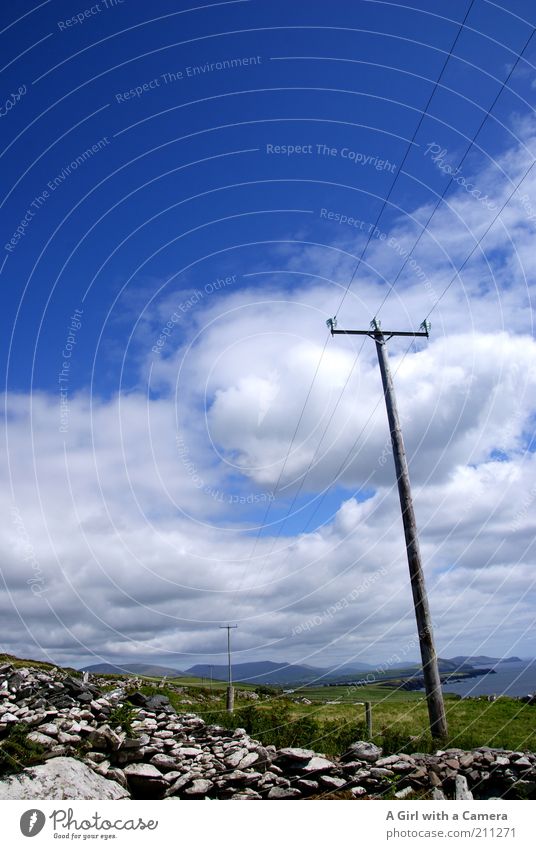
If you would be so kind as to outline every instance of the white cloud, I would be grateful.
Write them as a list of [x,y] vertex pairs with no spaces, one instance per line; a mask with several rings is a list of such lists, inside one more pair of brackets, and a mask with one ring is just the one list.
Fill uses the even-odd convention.
[[[6,520],[0,536],[5,589],[0,595],[8,651],[37,653],[33,641],[61,661],[87,660],[86,653],[112,658],[150,655],[176,663],[222,650],[218,623],[230,617],[240,622],[236,650],[256,656],[322,663],[331,659],[383,660],[411,641],[415,629],[388,433],[373,342],[366,339],[354,371],[350,371],[362,340],[344,336],[329,340],[310,395],[308,391],[322,354],[326,318],[340,298],[360,246],[354,235],[343,234],[331,248],[289,247],[276,258],[290,273],[284,280],[276,273],[203,299],[188,312],[188,322],[176,326],[159,355],[149,350],[177,295],[159,302],[154,314],[145,314],[138,342],[143,344],[141,373],[151,384],[107,400],[82,392],[70,396],[67,434],[60,433],[59,397],[43,393],[8,395],[7,446],[1,501]],[[534,286],[533,226],[522,203],[513,203],[486,242],[489,262],[478,255],[440,303],[430,341],[404,356],[405,347],[393,339],[390,349],[412,478],[438,644],[442,653],[497,652],[521,642],[516,653],[536,653],[529,627],[533,621],[534,455],[527,450],[534,412],[536,353],[528,296]],[[482,233],[490,214],[474,199],[459,191],[434,222],[434,239],[423,239],[416,255],[428,283],[408,268],[381,314],[384,327],[417,325],[452,276],[452,268],[474,243],[468,229]],[[304,534],[296,517],[280,537],[254,535],[280,475],[284,490],[270,510],[270,522],[280,516],[314,457],[329,423],[301,496],[310,499],[326,488],[347,456],[351,459],[340,480],[347,492],[331,517],[320,510],[325,526]],[[400,252],[375,241],[341,311],[341,324],[366,327],[386,289],[377,276],[392,280],[400,264]],[[416,228],[403,218],[391,229],[401,245],[411,244]],[[475,176],[487,192],[497,172],[489,165]],[[362,504],[348,495],[366,482],[372,496]],[[510,174],[521,168],[513,151],[499,162]],[[306,397],[307,403],[291,452],[282,468]],[[536,201],[536,173],[523,190]],[[509,187],[492,185],[498,203]],[[533,126],[522,127],[527,144],[532,145]],[[426,220],[424,207],[414,217]]]

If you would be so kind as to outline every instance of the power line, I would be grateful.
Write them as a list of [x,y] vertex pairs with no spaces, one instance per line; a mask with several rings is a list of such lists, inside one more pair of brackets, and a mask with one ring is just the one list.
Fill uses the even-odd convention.
[[[374,226],[370,231],[367,240],[341,299],[337,312],[339,312],[362,262],[379,221],[384,211],[419,130],[454,50],[475,0],[470,0],[467,10],[445,59],[431,93],[422,112],[393,181],[378,213]],[[293,434],[274,490],[274,496],[277,492],[300,425],[326,350],[330,336],[329,332],[322,350],[308,391]],[[250,557],[252,557],[257,547],[262,531],[272,507],[273,501],[269,501],[267,505],[262,522],[258,530]],[[242,579],[238,588],[235,592],[239,591],[244,579]],[[362,345],[358,357],[362,350]]]
[[[457,270],[450,281],[445,287],[434,303],[426,316],[425,321],[427,321],[440,302],[475,252],[487,234],[491,229],[532,169],[536,164],[536,160],[533,160],[524,173],[522,178],[518,182],[495,216],[469,253],[462,264]],[[332,481],[326,489],[314,512],[308,521],[304,529],[304,533],[308,528],[326,496],[329,489],[345,470],[347,461],[354,451],[360,439],[373,416],[380,402],[378,401],[347,454]],[[413,343],[410,343],[398,367],[400,367],[411,349]]]
[[[523,176],[518,182],[495,216],[479,239],[443,290],[434,303],[426,316],[425,321],[427,321],[440,302],[475,252],[487,234],[491,229],[532,169],[536,164],[536,158],[524,172]],[[360,439],[373,416],[380,402],[378,401],[347,454],[339,468],[334,478],[327,488],[304,529],[306,531],[324,499],[329,489],[345,470],[347,461],[354,451]],[[400,367],[411,349],[413,343],[410,343],[398,367]]]
[[444,62],[438,77],[424,109],[421,113],[420,117],[411,139],[407,147],[403,158],[388,192],[383,202],[373,227],[369,232],[369,236],[341,300],[338,308],[334,315],[336,317],[340,311],[367,250],[380,219],[384,211],[415,140],[432,100],[434,96],[453,51],[460,36],[475,0],[471,0],[448,54]]
[[[346,470],[350,459],[354,454],[358,444],[381,403],[381,398],[379,398],[357,436],[352,445],[349,449],[330,484],[324,490],[317,504],[313,513],[308,520],[303,530],[304,534],[308,529],[317,513],[324,501],[330,489],[334,484]],[[411,342],[404,354],[395,372],[395,376],[401,366],[412,348],[413,342]],[[366,338],[362,344],[362,348],[366,341]]]
[[[274,495],[278,490],[282,477],[285,468],[307,405],[309,399],[325,353],[329,339],[329,333],[325,342],[303,405],[302,409],[295,428],[282,466],[278,478],[274,491]],[[252,557],[256,549],[262,530],[266,523],[266,520],[269,514],[272,502],[269,500],[262,522],[259,527],[255,540],[252,552],[250,557]]]
[[453,276],[433,305],[426,317],[427,320],[437,306],[473,255],[502,213],[512,198],[526,178],[536,163],[535,158],[524,173],[522,178],[518,182],[508,197],[469,253],[462,264]]
[[[466,149],[458,165],[456,170],[460,169],[474,144],[478,136],[496,104],[508,82],[514,72],[530,42],[533,37],[536,28],[533,28],[530,34],[526,40],[514,63],[486,112],[481,121],[474,135]],[[389,290],[386,294],[376,312],[377,315],[386,302],[393,290],[403,270],[421,239],[425,233],[435,213],[444,199],[454,179],[454,175],[452,175],[437,202],[422,230],[415,242],[410,252],[402,264]],[[273,546],[269,554],[273,553],[273,549],[282,532],[283,527],[288,519],[290,514],[299,494],[303,488],[306,478],[314,464],[319,447],[331,422],[331,420],[336,410],[348,383],[348,379],[344,386],[326,427],[318,444],[317,449],[304,474],[298,491],[294,497],[286,517],[281,525]],[[378,222],[389,196],[388,195],[377,219],[373,232]],[[360,257],[360,262],[363,257],[371,238],[370,235],[365,248]],[[457,275],[461,271],[465,264],[460,267],[460,268],[449,285],[450,286]],[[430,311],[427,317],[428,318],[437,305],[438,301],[437,301]],[[364,342],[363,342],[358,353],[356,360],[360,355],[363,349]],[[349,289],[352,281],[351,280],[343,297],[343,300]],[[313,515],[316,515],[321,502],[320,501]],[[463,21],[465,21],[469,12],[471,7],[470,6]],[[435,90],[442,75],[440,75],[434,89]],[[352,276],[352,280],[359,265],[359,262]],[[304,530],[306,530],[310,523],[311,519],[310,518]],[[432,94],[425,109],[427,109],[433,94]],[[419,126],[424,117],[424,113],[422,114]],[[326,490],[322,499],[323,500],[328,490]],[[416,135],[414,134],[410,147]],[[404,356],[404,359],[411,347],[410,347]],[[406,152],[406,157],[409,150],[409,146]],[[357,440],[355,441],[353,447],[355,447]],[[343,462],[343,466],[346,462],[347,458]],[[338,473],[336,474],[335,480],[337,479]],[[502,208],[501,210],[496,217],[502,212]],[[472,253],[476,250],[477,244]],[[466,258],[467,263],[470,257]],[[486,234],[484,232],[482,239]],[[355,367],[355,361],[352,369]],[[360,438],[361,434],[360,432],[358,439]],[[394,186],[395,180],[392,187]],[[491,227],[494,222],[492,222]],[[456,39],[457,40],[459,33]]]
[[[506,77],[478,127],[475,134],[466,149],[455,170],[459,171],[487,120],[505,88],[510,78],[514,72],[533,36],[536,28],[533,28],[523,47],[510,71]],[[411,250],[405,259],[376,313],[377,316],[385,304],[404,269],[427,230],[432,219],[453,183],[455,174],[453,174],[450,178],[444,190],[441,194],[415,242]]]
[[257,576],[259,579],[263,571],[268,560],[273,553],[274,549],[291,514],[294,506],[302,490],[308,475],[315,462],[320,446],[330,426],[336,411],[339,405],[359,359],[363,346],[362,344],[360,350],[357,354],[335,405],[331,412],[327,423],[306,470],[302,477],[298,488],[294,495],[291,503],[282,522],[279,523],[278,531],[271,544],[270,550],[265,554]]

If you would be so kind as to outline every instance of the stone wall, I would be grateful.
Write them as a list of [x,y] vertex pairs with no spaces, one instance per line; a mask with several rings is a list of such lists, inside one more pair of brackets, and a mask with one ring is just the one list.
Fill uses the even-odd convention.
[[[230,730],[207,724],[194,713],[177,714],[163,694],[150,697],[120,687],[104,696],[96,684],[66,675],[60,670],[47,672],[29,667],[17,669],[6,663],[0,667],[0,745],[12,725],[22,723],[29,729],[29,739],[43,746],[45,764],[0,781],[0,798],[56,798],[42,794],[54,793],[59,771],[65,770],[64,798],[88,798],[80,793],[99,792],[95,798],[153,798],[166,800],[215,798],[228,799],[302,799],[343,792],[350,798],[406,797],[416,791],[438,798],[532,798],[536,797],[536,755],[529,752],[514,752],[484,747],[468,752],[453,748],[431,754],[417,753],[382,756],[382,750],[369,741],[356,741],[340,759],[330,758],[311,750],[299,748],[275,749],[250,738],[243,729]],[[131,736],[108,722],[114,708],[126,702],[136,709]],[[84,789],[80,769],[88,769],[102,780],[97,791]],[[78,779],[69,785],[69,775],[77,773]]]

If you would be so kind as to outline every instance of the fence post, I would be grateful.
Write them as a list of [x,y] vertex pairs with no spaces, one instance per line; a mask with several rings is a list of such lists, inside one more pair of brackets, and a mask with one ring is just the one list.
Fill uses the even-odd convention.
[[372,737],[372,707],[371,702],[367,701],[365,703],[366,722],[368,738],[371,739]]

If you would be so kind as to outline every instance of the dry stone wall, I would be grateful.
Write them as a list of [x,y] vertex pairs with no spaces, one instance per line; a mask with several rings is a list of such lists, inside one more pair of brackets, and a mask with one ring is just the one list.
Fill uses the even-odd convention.
[[[482,747],[470,752],[452,748],[434,753],[395,754],[384,757],[381,749],[369,741],[356,741],[341,758],[333,759],[309,749],[264,746],[239,728],[233,732],[215,725],[208,725],[194,713],[176,714],[165,695],[145,696],[138,692],[128,693],[123,685],[104,695],[95,683],[66,675],[62,670],[44,671],[32,667],[18,668],[5,664],[0,666],[0,746],[12,726],[23,724],[28,730],[28,738],[44,748],[44,763],[0,780],[0,798],[58,798],[53,795],[61,784],[64,798],[122,798],[175,800],[186,799],[302,799],[344,792],[350,798],[406,797],[412,793],[425,791],[435,798],[534,798],[536,794],[536,754],[525,751],[509,751]],[[113,709],[126,702],[136,709],[131,736],[109,723]]]

